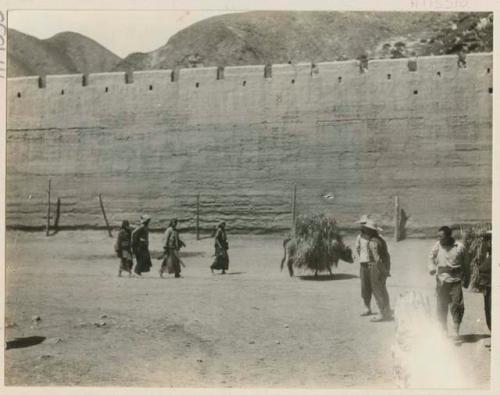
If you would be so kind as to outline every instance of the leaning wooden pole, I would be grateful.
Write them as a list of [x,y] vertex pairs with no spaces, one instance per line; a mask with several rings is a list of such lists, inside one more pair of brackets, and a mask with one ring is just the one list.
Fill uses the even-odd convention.
[[295,183],[294,185],[292,197],[292,223],[291,225],[292,231],[293,234],[295,230],[296,216],[296,199],[297,187]]
[[395,203],[394,210],[394,238],[396,242],[400,240],[400,211],[399,196],[397,195],[395,196],[394,205]]
[[105,221],[109,236],[113,238],[112,233],[105,211],[102,199],[102,195],[100,193],[98,196],[103,216]]
[[200,240],[200,231],[199,227],[200,215],[200,195],[198,192],[197,199],[197,206],[196,213],[197,211],[196,220],[196,234],[197,240]]
[[47,217],[46,232],[46,236],[49,236],[50,228],[51,210],[51,179],[49,179],[48,184],[48,202]]

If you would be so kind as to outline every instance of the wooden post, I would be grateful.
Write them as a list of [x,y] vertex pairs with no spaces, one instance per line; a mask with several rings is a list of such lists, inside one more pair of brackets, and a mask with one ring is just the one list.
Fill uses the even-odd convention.
[[54,227],[54,233],[57,233],[59,224],[60,215],[61,199],[59,198],[57,199],[56,214],[55,219],[53,227]]
[[51,180],[49,177],[48,188],[48,206],[47,217],[46,232],[46,236],[49,236],[50,227],[51,211]]
[[199,226],[200,214],[200,195],[198,192],[197,199],[197,208],[196,225],[196,234],[197,240],[200,240]]
[[98,196],[103,216],[105,221],[109,236],[112,237],[113,237],[112,234],[107,218],[104,207],[102,199],[102,195],[100,193]]
[[394,238],[397,243],[400,239],[400,212],[399,197],[397,194],[395,197],[395,201],[394,222]]
[[294,185],[292,199],[292,234],[295,230],[296,214],[296,194],[297,188],[295,183]]

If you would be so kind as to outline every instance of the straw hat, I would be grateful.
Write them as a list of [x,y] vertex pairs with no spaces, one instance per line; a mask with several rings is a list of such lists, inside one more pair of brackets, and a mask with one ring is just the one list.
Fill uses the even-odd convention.
[[382,228],[378,227],[377,223],[373,220],[368,218],[366,222],[361,224],[363,227],[377,231],[382,231]]
[[361,216],[360,219],[355,222],[357,224],[365,224],[369,219],[369,215],[364,214],[364,215]]
[[151,217],[147,215],[142,215],[140,219],[140,223],[143,224],[144,224],[150,221],[151,219]]

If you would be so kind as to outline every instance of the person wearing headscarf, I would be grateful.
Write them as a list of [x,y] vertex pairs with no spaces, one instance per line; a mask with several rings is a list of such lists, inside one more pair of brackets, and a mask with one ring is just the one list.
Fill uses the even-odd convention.
[[119,269],[118,276],[121,277],[122,271],[129,272],[129,277],[132,276],[132,269],[133,263],[132,252],[131,237],[132,231],[129,224],[129,220],[124,220],[121,225],[117,238],[115,245],[115,251],[117,255],[120,259],[120,264]]
[[180,277],[181,270],[181,266],[182,262],[179,256],[180,248],[185,247],[185,243],[179,238],[179,234],[177,230],[177,226],[178,222],[176,219],[171,220],[167,229],[164,236],[164,243],[163,250],[164,248],[163,260],[160,269],[160,277],[164,278],[163,277],[164,271],[170,274],[174,273],[176,278]]
[[136,258],[136,265],[134,271],[137,275],[141,276],[141,274],[145,272],[149,272],[152,266],[150,254],[149,249],[149,225],[151,218],[146,215],[142,215],[140,221],[140,226],[132,232],[132,250]]
[[218,270],[222,270],[222,274],[225,274],[226,270],[228,270],[229,262],[229,257],[227,251],[229,247],[227,240],[227,236],[225,228],[225,222],[221,222],[217,227],[215,235],[215,257],[214,261],[210,267],[211,271]]
[[376,301],[381,316],[370,321],[377,322],[389,321],[393,319],[390,304],[390,300],[386,285],[386,280],[390,275],[390,269],[391,265],[390,258],[386,241],[377,233],[381,230],[374,220],[368,218],[362,227],[368,238],[368,260],[367,264],[369,273],[370,283],[371,289]]

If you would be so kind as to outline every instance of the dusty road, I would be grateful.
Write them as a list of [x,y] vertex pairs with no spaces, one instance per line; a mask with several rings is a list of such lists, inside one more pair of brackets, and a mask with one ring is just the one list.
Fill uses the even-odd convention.
[[[230,236],[230,269],[227,275],[211,274],[209,268],[213,251],[213,239],[197,241],[188,235],[183,235],[187,245],[183,259],[187,266],[181,279],[158,277],[159,261],[153,260],[153,271],[142,278],[117,277],[118,259],[113,256],[113,241],[105,232],[89,231],[63,232],[47,239],[43,233],[7,232],[6,341],[17,337],[42,336],[47,340],[35,346],[7,350],[5,354],[5,381],[7,385],[48,385],[250,387],[304,387],[395,388],[390,347],[394,341],[394,323],[370,323],[370,318],[358,316],[362,309],[357,264],[339,263],[336,280],[331,281],[326,276],[315,282],[311,277],[289,278],[286,270],[280,273],[279,264],[283,252],[279,237]],[[464,343],[459,349],[460,357],[475,386],[484,388],[489,386],[490,353],[483,345],[489,341],[489,332],[484,322],[482,295],[465,292],[466,310],[462,329]],[[393,302],[403,292],[413,288],[433,296],[433,280],[426,272],[426,258],[433,240],[410,240],[389,246],[393,259],[392,277],[388,279],[388,289]],[[153,252],[161,249],[160,235],[153,234],[151,242]],[[41,321],[33,321],[33,316],[39,316]]]

